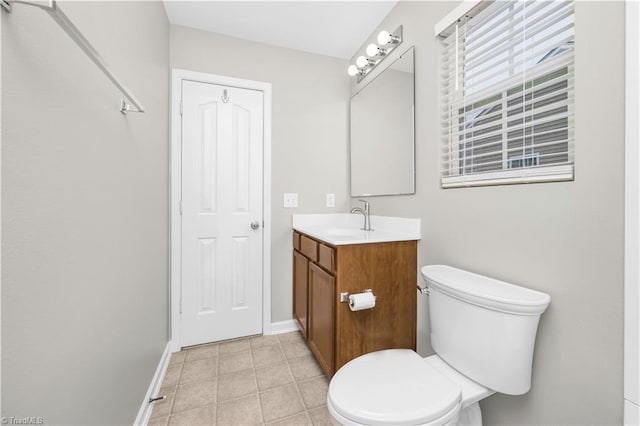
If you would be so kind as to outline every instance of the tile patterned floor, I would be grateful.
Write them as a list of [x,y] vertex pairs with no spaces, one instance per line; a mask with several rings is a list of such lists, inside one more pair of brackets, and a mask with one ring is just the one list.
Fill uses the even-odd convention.
[[172,356],[160,393],[168,398],[154,404],[149,426],[198,425],[331,425],[332,421],[326,407],[326,398],[328,382],[299,332],[255,337],[217,343],[184,349]]

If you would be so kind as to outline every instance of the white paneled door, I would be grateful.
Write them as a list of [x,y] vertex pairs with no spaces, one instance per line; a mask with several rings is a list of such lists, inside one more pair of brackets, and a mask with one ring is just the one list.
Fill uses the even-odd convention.
[[181,345],[186,346],[262,333],[263,286],[262,280],[263,196],[263,92],[259,91],[184,80],[182,84],[182,210]]

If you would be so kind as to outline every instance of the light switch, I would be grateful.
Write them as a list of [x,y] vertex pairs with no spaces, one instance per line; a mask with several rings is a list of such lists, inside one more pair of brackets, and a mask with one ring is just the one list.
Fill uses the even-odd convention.
[[283,207],[288,208],[297,208],[298,206],[298,194],[296,193],[284,193],[283,202]]

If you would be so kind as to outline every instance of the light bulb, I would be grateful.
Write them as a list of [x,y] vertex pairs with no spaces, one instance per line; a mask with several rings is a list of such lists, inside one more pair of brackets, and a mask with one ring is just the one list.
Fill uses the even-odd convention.
[[349,76],[354,76],[358,74],[359,72],[358,67],[355,65],[350,65],[347,71]]
[[391,36],[389,32],[385,30],[384,30],[380,32],[377,37],[378,44],[383,45],[387,44],[391,40]]
[[364,68],[366,65],[367,67],[368,62],[367,58],[364,56],[359,56],[356,60],[356,64],[358,68]]
[[379,50],[380,50],[377,45],[372,43],[373,44],[368,45],[366,49],[366,52],[369,57],[373,57],[379,54]]

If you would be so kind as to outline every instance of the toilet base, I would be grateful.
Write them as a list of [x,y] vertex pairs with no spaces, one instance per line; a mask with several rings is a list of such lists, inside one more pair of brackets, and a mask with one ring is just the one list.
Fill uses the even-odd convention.
[[461,426],[482,426],[482,416],[480,407],[478,401],[464,409],[459,413],[458,418],[456,425]]

